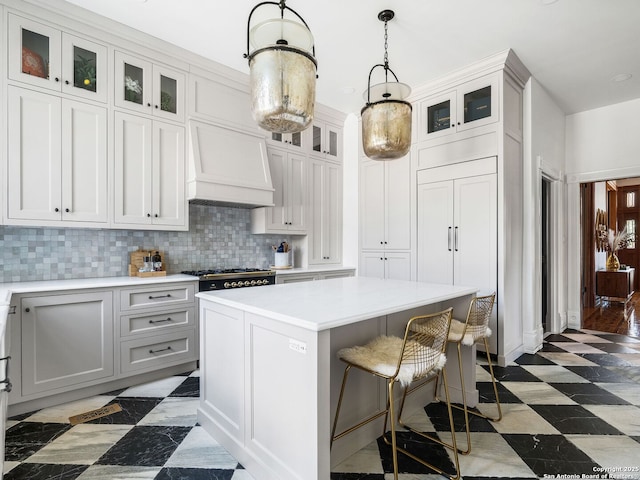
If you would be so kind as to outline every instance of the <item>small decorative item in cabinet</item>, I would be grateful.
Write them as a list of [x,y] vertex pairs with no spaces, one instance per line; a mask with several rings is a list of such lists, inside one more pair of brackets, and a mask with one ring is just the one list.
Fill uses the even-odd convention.
[[139,250],[130,253],[129,276],[147,277],[162,276],[166,276],[165,263],[165,257],[163,252],[158,250]]

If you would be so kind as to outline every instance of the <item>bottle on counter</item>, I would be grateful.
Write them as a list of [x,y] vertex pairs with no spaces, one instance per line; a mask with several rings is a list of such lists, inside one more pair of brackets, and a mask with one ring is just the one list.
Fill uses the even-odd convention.
[[159,255],[159,251],[155,251],[155,252],[152,258],[153,271],[162,271],[162,259],[160,253]]
[[151,272],[153,271],[153,267],[152,258],[150,255],[145,255],[143,258],[143,266],[140,270],[140,272]]

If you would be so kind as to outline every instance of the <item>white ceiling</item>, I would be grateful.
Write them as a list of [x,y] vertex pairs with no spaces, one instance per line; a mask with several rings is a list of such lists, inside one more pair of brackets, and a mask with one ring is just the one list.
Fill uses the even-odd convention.
[[[393,9],[396,15],[389,23],[389,64],[401,82],[417,87],[479,60],[510,48],[515,52],[532,74],[567,114],[575,113],[640,97],[640,0],[450,0],[289,0],[287,6],[297,11],[308,24],[314,37],[318,64],[317,101],[347,113],[359,112],[364,103],[362,96],[371,67],[384,59],[384,24],[376,18],[380,10]],[[73,3],[246,73],[249,68],[243,56],[246,50],[246,27],[249,13],[259,0],[66,0]],[[263,6],[258,9],[254,18],[278,16],[277,6]],[[633,74],[630,80],[619,82],[611,80],[618,74]]]

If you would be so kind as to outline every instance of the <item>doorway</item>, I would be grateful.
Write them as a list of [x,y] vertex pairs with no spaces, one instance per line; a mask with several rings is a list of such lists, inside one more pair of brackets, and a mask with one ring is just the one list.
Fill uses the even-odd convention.
[[549,332],[551,327],[549,316],[551,309],[549,303],[551,298],[550,291],[550,274],[549,270],[550,266],[549,258],[550,248],[550,216],[549,207],[550,203],[551,181],[542,176],[541,197],[541,278],[542,283],[541,288],[541,317],[543,334]]

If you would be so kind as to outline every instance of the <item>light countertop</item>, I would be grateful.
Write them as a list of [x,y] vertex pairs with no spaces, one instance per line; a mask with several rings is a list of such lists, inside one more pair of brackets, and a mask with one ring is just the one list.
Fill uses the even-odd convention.
[[275,267],[271,266],[270,268],[276,272],[276,275],[305,274],[321,273],[326,272],[355,270],[355,267],[344,266],[328,265],[320,265],[322,266],[304,267],[297,267],[289,268]]
[[347,277],[317,281],[270,285],[259,288],[237,289],[214,292],[202,292],[195,295],[203,301],[210,301],[246,311],[314,331],[320,331],[425,305],[433,304],[466,295],[476,294],[478,288],[472,287],[456,286],[364,277]]
[[197,281],[198,277],[187,275],[177,274],[158,277],[131,277],[127,276],[115,277],[91,278],[61,280],[39,281],[7,283],[0,284],[0,305],[4,304],[8,306],[12,294],[29,293],[43,293],[55,291],[97,288],[105,288],[150,285],[183,281]]

